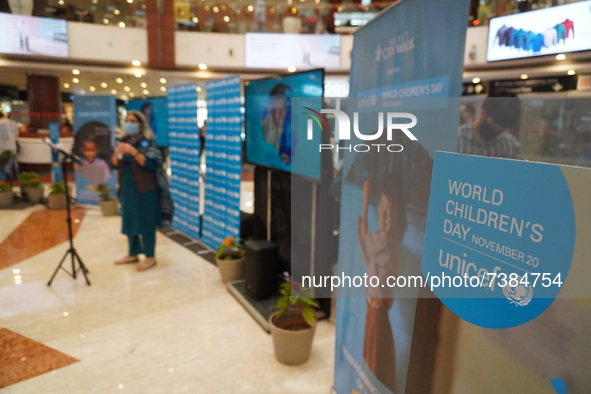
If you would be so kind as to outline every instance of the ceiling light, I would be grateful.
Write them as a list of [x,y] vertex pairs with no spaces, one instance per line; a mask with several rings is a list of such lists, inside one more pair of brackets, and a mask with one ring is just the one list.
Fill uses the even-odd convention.
[[196,88],[197,92],[201,92],[202,90],[203,89],[199,86]]
[[520,77],[520,79],[525,80],[529,78],[528,74],[521,74]]
[[141,66],[141,62],[138,60],[132,60],[132,62],[131,62],[133,66],[137,66],[135,67]]
[[108,84],[107,86],[107,83],[103,82],[99,85],[103,88],[107,88]]
[[117,90],[115,89],[111,89],[110,93],[114,95],[118,94],[117,93]]
[[145,89],[141,92],[145,95],[147,96],[151,93],[147,90]]
[[472,83],[476,84],[480,83],[481,79],[480,81],[480,78],[476,77],[474,79],[473,77]]
[[130,92],[131,90],[132,89],[128,86],[125,86],[123,89],[125,90],[123,91]]
[[123,79],[119,77],[114,80],[118,83],[123,83]]
[[133,75],[137,78],[141,78],[143,75],[144,74],[140,71],[138,71]]
[[77,78],[73,78],[72,81],[74,83],[79,83],[79,79]]
[[199,69],[201,70],[205,70],[207,69],[207,65],[203,63],[200,63],[198,66]]
[[103,24],[109,24],[109,20],[107,18],[103,18],[103,21],[102,19]]
[[141,88],[147,88],[147,83],[143,82],[141,83],[140,84]]
[[114,9],[113,12],[114,15],[119,15],[120,13],[121,12],[117,9]]
[[231,19],[227,16],[224,16],[223,19],[227,24],[230,20]]
[[81,89],[80,92],[80,94],[85,94],[85,90],[83,89]]
[[66,89],[70,88],[70,84],[69,83],[65,83],[64,82],[63,87]]
[[132,92],[130,92],[129,95],[129,97],[133,97],[131,98],[135,97],[135,94]]
[[133,2],[133,0],[127,0],[127,3],[132,4]]
[[160,78],[160,83],[165,84],[167,82],[166,78]]
[[93,92],[97,90],[96,89],[94,86],[90,86],[89,89],[89,91]]
[[119,24],[118,24],[120,28],[125,28],[125,26],[126,26],[124,22],[119,22]]
[[216,13],[218,13],[219,12],[219,8],[216,6],[213,7],[213,12]]
[[572,70],[568,70],[567,73],[569,75],[575,75],[575,73],[576,73],[574,69],[570,69]]
[[192,20],[196,25],[199,21],[200,20],[196,17],[193,17]]
[[556,56],[556,60],[564,60],[566,59],[566,55],[564,54],[559,54],[557,55]]
[[79,75],[80,74],[80,70],[78,69],[73,69],[72,72],[72,74],[77,75]]
[[247,11],[249,12],[253,12],[254,8],[252,5],[248,5],[250,6],[247,6]]
[[165,92],[167,91],[165,90],[167,90],[165,86],[161,86],[160,89],[160,91]]
[[296,67],[294,66],[290,66],[287,68],[288,72],[292,72],[292,73],[296,71]]

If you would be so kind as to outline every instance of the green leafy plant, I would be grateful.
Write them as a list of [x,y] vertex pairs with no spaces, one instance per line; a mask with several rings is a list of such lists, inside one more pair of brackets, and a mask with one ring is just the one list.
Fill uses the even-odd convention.
[[27,188],[34,188],[32,189],[40,188],[42,185],[40,178],[38,173],[32,172],[28,172],[24,171],[26,172],[21,172],[19,175],[19,183],[20,181],[22,187]]
[[216,251],[215,258],[222,260],[231,260],[240,259],[244,257],[244,247],[241,243],[239,238],[233,238],[229,236],[225,238],[224,242],[220,245]]
[[6,192],[11,191],[11,189],[8,183],[4,181],[0,181],[0,192]]
[[308,288],[303,288],[299,283],[293,282],[285,282],[280,287],[280,292],[281,296],[274,307],[279,310],[273,319],[279,328],[291,330],[301,330],[315,325],[317,320],[316,310],[319,306],[315,301],[313,297],[312,289]]
[[99,194],[99,197],[101,201],[107,201],[112,199],[111,197],[111,193],[112,189],[106,184],[99,184],[96,188]]
[[16,158],[16,154],[9,150],[5,150],[0,153],[0,159],[5,159]]
[[53,183],[50,187],[50,191],[49,195],[54,196],[60,196],[65,195],[66,189],[65,190],[65,185],[64,181],[59,183]]

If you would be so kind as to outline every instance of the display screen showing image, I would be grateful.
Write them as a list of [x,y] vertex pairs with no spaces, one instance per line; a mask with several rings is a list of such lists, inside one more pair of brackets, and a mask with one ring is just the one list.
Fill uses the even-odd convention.
[[311,141],[307,139],[306,126],[308,117],[302,116],[294,116],[299,109],[292,107],[292,98],[310,98],[306,102],[309,107],[319,110],[322,104],[324,71],[320,69],[306,72],[290,74],[279,77],[252,81],[245,85],[246,133],[246,152],[247,162],[308,177],[318,179],[320,172],[320,157],[319,150],[320,136],[316,133]]
[[0,53],[9,54],[40,56],[63,57],[68,57],[68,42],[66,21],[47,18],[41,18],[4,13],[0,13],[0,25],[4,34],[0,35]]
[[490,19],[487,51],[487,61],[496,61],[589,50],[591,49],[591,1],[583,1],[575,3],[524,13]]

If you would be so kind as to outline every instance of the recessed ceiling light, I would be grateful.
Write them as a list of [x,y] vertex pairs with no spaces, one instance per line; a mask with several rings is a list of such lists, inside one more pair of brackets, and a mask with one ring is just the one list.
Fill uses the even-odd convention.
[[203,89],[199,86],[195,89],[199,92],[203,91],[201,90]]
[[292,72],[292,73],[296,71],[296,67],[294,66],[290,66],[287,68],[288,72]]
[[132,92],[130,92],[129,95],[129,97],[135,97],[135,94]]
[[167,90],[165,86],[161,86],[160,89],[160,91],[165,92],[167,91],[165,90]]
[[115,89],[111,89],[110,93],[114,95],[118,94],[117,93],[117,90]]
[[73,69],[72,72],[72,74],[77,75],[79,75],[80,74],[80,70],[78,69]]
[[480,81],[480,78],[476,77],[474,79],[473,77],[472,83],[476,84],[480,83],[481,79]]
[[121,28],[125,28],[126,26],[124,22],[119,22],[118,26]]
[[520,79],[524,80],[529,78],[528,74],[521,74],[520,77]]
[[114,15],[118,15],[120,14],[120,10],[116,9],[114,9],[113,12]]
[[103,18],[103,21],[102,19],[103,24],[109,24],[109,20],[107,18]]
[[141,83],[140,84],[141,88],[147,88],[147,83],[143,82]]
[[230,20],[229,16],[224,16],[223,19],[227,24]]
[[140,71],[138,71],[134,74],[136,78],[141,78],[143,75],[144,74]]
[[69,83],[65,83],[64,82],[63,87],[66,89],[70,88],[70,84]]
[[89,89],[89,91],[93,92],[97,90],[96,89],[94,86],[90,86]]
[[132,62],[131,62],[133,66],[141,66],[141,62],[138,60],[132,60]]
[[72,82],[75,83],[79,83],[79,79],[77,78],[72,78]]
[[108,87],[107,83],[103,82],[99,85],[103,88],[107,88]]
[[147,90],[145,88],[142,93],[147,96],[148,95],[151,93]]
[[115,79],[116,82],[120,84],[121,83],[123,83],[123,79],[119,77]]
[[133,2],[133,0],[127,0],[127,3],[132,4]]
[[564,54],[559,54],[557,55],[556,56],[556,60],[564,60],[566,59],[566,55]]
[[575,73],[576,73],[574,69],[570,69],[572,70],[568,70],[567,73],[569,75],[575,75]]
[[167,82],[166,78],[160,78],[160,83],[165,84]]
[[200,20],[196,17],[193,17],[192,20],[196,25],[199,21]]
[[125,90],[123,91],[130,92],[131,90],[132,89],[128,86],[125,86],[123,89]]
[[207,69],[207,65],[203,63],[200,63],[198,66],[199,69],[201,70],[205,70]]

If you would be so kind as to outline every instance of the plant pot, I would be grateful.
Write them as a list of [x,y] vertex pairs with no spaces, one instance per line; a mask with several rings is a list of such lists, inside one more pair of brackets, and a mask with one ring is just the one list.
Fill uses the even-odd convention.
[[13,202],[13,192],[11,191],[4,191],[0,192],[0,207],[8,207],[12,206]]
[[37,188],[25,188],[25,191],[28,201],[34,204],[38,204],[41,200],[43,196],[43,189],[44,188],[41,187]]
[[[299,365],[304,363],[309,360],[311,352],[316,326],[298,330],[291,330],[279,328],[274,321],[276,314],[275,312],[269,319],[270,329],[273,341],[275,356],[280,363],[288,365]],[[283,315],[278,322],[280,324],[285,320]]]
[[49,195],[48,198],[49,208],[52,209],[65,209],[66,207],[66,196],[64,195]]
[[220,271],[221,276],[223,283],[233,282],[244,278],[244,263],[245,259],[244,258],[229,260],[222,260],[216,258],[216,263]]
[[100,200],[99,203],[100,208],[103,215],[104,216],[113,216],[117,214],[118,202],[116,199],[112,199],[108,200]]

